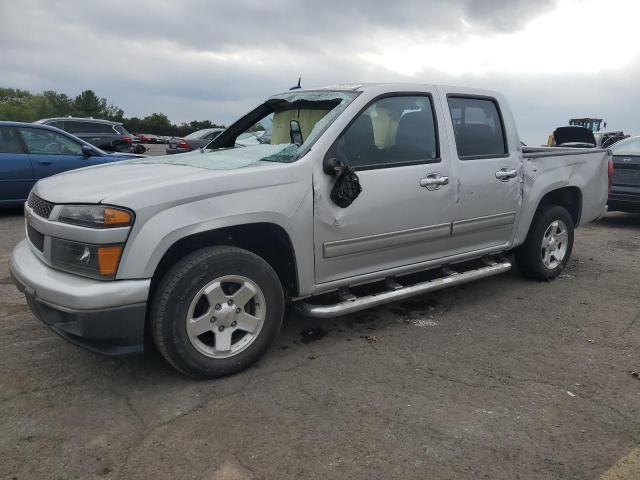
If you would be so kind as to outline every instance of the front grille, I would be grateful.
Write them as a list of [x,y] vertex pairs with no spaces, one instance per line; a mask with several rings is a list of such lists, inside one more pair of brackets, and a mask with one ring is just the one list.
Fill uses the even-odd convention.
[[55,205],[52,203],[42,199],[33,193],[30,193],[27,202],[28,206],[33,210],[35,214],[41,217],[48,219]]
[[31,243],[32,243],[35,248],[42,252],[44,249],[44,235],[38,231],[33,227],[31,225],[27,225],[27,234]]

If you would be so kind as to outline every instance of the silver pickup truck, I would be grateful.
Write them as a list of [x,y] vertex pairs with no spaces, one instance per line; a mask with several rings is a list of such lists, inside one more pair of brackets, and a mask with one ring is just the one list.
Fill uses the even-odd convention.
[[287,302],[303,314],[320,318],[343,315],[387,302],[505,272],[516,262],[523,275],[545,281],[558,276],[570,258],[575,228],[604,214],[611,173],[611,154],[603,149],[522,148],[508,104],[495,92],[446,86],[374,84],[346,85],[288,92],[273,96],[238,120],[204,149],[184,154],[139,159],[78,170],[42,180],[35,185],[25,205],[26,239],[15,248],[10,260],[11,273],[36,316],[65,339],[94,351],[110,354],[138,353],[152,340],[172,366],[190,376],[213,377],[234,373],[254,363],[278,336]]

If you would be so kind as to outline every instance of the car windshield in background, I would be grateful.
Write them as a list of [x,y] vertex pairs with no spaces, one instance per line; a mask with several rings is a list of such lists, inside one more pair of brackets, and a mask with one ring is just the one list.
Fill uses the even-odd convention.
[[183,138],[188,140],[191,139],[205,139],[209,137],[213,138],[222,132],[222,129],[201,129],[203,130],[198,130],[187,135]]
[[610,148],[613,154],[617,156],[640,156],[640,137],[633,137],[619,142],[611,146]]
[[358,94],[357,92],[328,91],[315,91],[291,92],[274,96],[227,129],[208,146],[209,150],[199,150],[167,157],[153,157],[137,160],[130,163],[155,163],[184,165],[216,170],[234,169],[273,162],[286,163],[294,162],[300,157],[300,153],[306,151],[326,129],[345,109]]

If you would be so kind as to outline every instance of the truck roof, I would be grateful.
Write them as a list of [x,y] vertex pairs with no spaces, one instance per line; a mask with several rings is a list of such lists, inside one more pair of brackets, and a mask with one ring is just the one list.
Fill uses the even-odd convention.
[[116,125],[122,125],[122,122],[118,122],[104,119],[100,119],[91,117],[81,117],[64,116],[60,117],[54,117],[41,119],[33,122],[34,123],[39,123],[41,124],[45,122],[52,121],[83,121]]
[[500,96],[499,92],[477,88],[441,84],[421,83],[378,82],[360,82],[362,83],[344,84],[331,84],[318,87],[303,88],[291,90],[295,92],[314,91],[332,91],[355,92],[363,92],[373,90],[377,90],[382,91],[387,90],[392,91],[396,90],[401,91],[408,91],[415,90],[420,91],[426,87],[431,88],[441,88],[451,90],[456,90],[462,93],[473,93],[483,95]]

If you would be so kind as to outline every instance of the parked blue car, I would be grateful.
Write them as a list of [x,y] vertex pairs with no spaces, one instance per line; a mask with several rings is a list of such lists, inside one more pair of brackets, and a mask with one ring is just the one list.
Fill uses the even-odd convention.
[[30,123],[0,121],[0,206],[20,205],[24,203],[34,183],[40,179],[59,173],[74,169],[139,157],[142,155],[119,153],[107,153],[88,143],[68,133],[53,127]]

